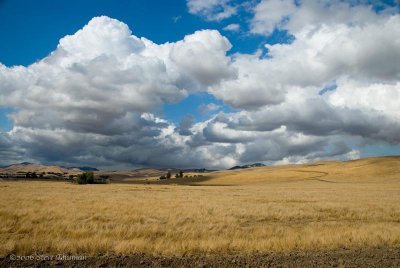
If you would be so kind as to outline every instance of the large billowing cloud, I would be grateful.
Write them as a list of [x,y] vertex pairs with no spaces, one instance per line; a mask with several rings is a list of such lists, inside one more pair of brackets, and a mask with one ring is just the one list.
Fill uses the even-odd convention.
[[185,37],[183,41],[158,45],[146,39],[133,36],[126,24],[107,17],[96,17],[76,33],[61,39],[56,50],[47,57],[27,67],[19,66],[9,68],[0,65],[0,105],[16,109],[10,116],[14,126],[8,135],[13,142],[26,149],[26,154],[41,161],[88,162],[92,164],[122,163],[141,164],[168,164],[168,154],[181,149],[183,138],[179,137],[177,144],[172,140],[169,146],[167,140],[175,126],[151,114],[165,103],[175,103],[183,99],[192,91],[202,90],[222,80],[237,76],[230,64],[230,59],[225,55],[232,45],[216,31],[207,30],[199,31]]
[[[253,55],[239,53],[233,56],[233,67],[238,68],[238,76],[230,80],[226,80],[209,88],[209,92],[242,112],[223,119],[224,129],[219,131],[210,126],[207,135],[222,140],[231,138],[230,142],[238,142],[232,137],[239,136],[246,140],[247,144],[240,160],[246,162],[252,161],[285,160],[299,162],[309,159],[340,155],[351,158],[358,154],[345,144],[343,140],[361,144],[399,144],[400,118],[399,100],[400,94],[400,31],[400,16],[387,10],[377,13],[369,6],[350,5],[344,2],[310,1],[302,1],[302,5],[297,5],[292,1],[262,1],[255,9],[252,32],[268,35],[276,28],[286,29],[296,36],[290,44],[267,45],[267,54],[263,55],[259,52]],[[280,139],[264,135],[273,133],[284,128],[284,143]],[[303,136],[302,146],[291,149],[291,140]],[[329,92],[322,89],[335,83],[335,90]],[[309,12],[312,18],[304,16]]]
[[[358,149],[367,144],[400,144],[400,110],[397,105],[400,98],[400,16],[389,11],[376,12],[366,5],[350,5],[340,1],[327,6],[325,1],[302,1],[302,6],[290,1],[271,1],[261,1],[256,8],[251,25],[253,33],[268,34],[276,27],[289,30],[295,37],[291,44],[267,45],[268,53],[226,55],[231,47],[231,43],[216,30],[198,31],[174,43],[156,44],[148,39],[135,37],[124,23],[105,17],[94,18],[78,32],[61,40],[56,50],[47,57],[27,67],[20,66],[8,67],[0,64],[0,106],[14,107],[14,111],[10,116],[14,127],[9,132],[0,134],[1,163],[32,159],[44,162],[93,165],[102,167],[147,166],[204,167],[229,167],[241,163],[258,162],[277,163],[300,162],[332,157],[353,158],[359,155]],[[204,112],[210,119],[196,123],[194,118],[186,115],[178,125],[164,119],[157,112],[164,103],[175,104],[199,90],[207,92],[237,110],[230,113],[222,112],[212,114],[221,107],[203,104]],[[189,8],[203,10],[200,2],[188,1]],[[311,18],[300,20],[305,13],[312,14]],[[217,4],[228,5],[229,2],[213,1]],[[334,90],[321,90],[334,84]]]
[[286,93],[299,87],[303,88],[308,87],[314,94],[333,81],[347,76],[347,80],[363,81],[367,84],[374,83],[396,83],[400,78],[400,27],[400,16],[388,16],[384,19],[380,17],[376,22],[350,26],[343,24],[331,26],[325,25],[313,30],[306,28],[296,34],[296,39],[290,44],[283,44],[267,45],[268,53],[268,58],[260,58],[260,55],[247,55],[239,54],[234,57],[233,66],[238,69],[238,75],[236,79],[226,80],[210,89],[212,93],[234,107],[247,109],[261,107],[265,105],[280,103],[284,100]]

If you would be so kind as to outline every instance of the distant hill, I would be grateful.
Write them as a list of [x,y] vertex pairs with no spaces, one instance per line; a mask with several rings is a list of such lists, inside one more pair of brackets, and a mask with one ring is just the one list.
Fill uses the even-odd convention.
[[[0,177],[5,178],[26,178],[30,174],[35,173],[35,176],[46,178],[60,177],[66,178],[72,175],[76,175],[88,171],[95,172],[96,176],[105,175],[115,180],[126,179],[149,178],[157,178],[169,172],[171,173],[173,177],[181,171],[181,169],[173,168],[141,168],[133,170],[102,171],[100,171],[96,168],[88,166],[74,166],[70,167],[40,164],[27,162],[21,162],[23,163],[8,165],[10,166],[0,167]],[[191,173],[207,173],[215,170],[208,170],[204,168],[198,169],[182,169],[184,174]]]
[[253,169],[249,168],[219,171],[208,174],[205,180],[203,180],[195,183],[199,185],[203,184],[210,185],[242,185],[283,182],[287,183],[305,181],[311,181],[321,183],[348,183],[352,182],[389,183],[400,183],[400,156],[385,156],[383,157],[376,157],[347,161],[321,161],[305,164],[292,164],[277,166],[267,166]]
[[96,168],[87,166],[84,166],[80,167],[70,167],[67,169],[77,169],[83,171],[100,171]]
[[61,166],[49,165],[40,164],[27,162],[23,162],[18,164],[14,164],[0,168],[0,175],[10,175],[8,176],[18,175],[22,176],[27,173],[35,173],[39,176],[40,174],[47,175],[75,175],[80,173],[83,171],[99,171],[95,168],[91,167],[73,167],[69,168]]
[[232,167],[229,169],[228,170],[246,169],[249,168],[257,167],[261,167],[265,166],[264,164],[260,163],[252,163],[254,164],[250,164],[241,166],[236,166]]
[[166,168],[140,168],[133,170],[128,170],[106,171],[100,171],[95,174],[101,175],[105,175],[109,176],[112,180],[129,180],[134,179],[153,178],[157,178],[167,174],[167,172],[170,172],[172,177],[173,177],[181,171],[185,174],[202,173],[209,173],[215,170],[208,170],[204,168],[198,169],[188,169]]
[[31,173],[35,172],[37,174],[69,174],[76,173],[76,171],[73,171],[62,167],[51,165],[45,165],[26,162],[22,162],[24,163],[10,165],[6,167],[0,169],[0,174],[22,174],[31,172]]
[[[308,180],[331,183],[341,182],[366,181],[372,182],[383,181],[399,181],[400,167],[400,156],[387,156],[347,161],[320,161],[312,163],[297,165],[293,164],[280,166],[266,166],[261,163],[256,163],[240,166],[235,166],[227,170],[213,171],[205,169],[183,169],[184,175],[193,176],[200,173],[202,178],[200,181],[197,177],[190,183],[201,184],[229,185],[259,183],[267,183],[279,181],[299,181]],[[79,168],[68,168],[51,165],[44,165],[25,162],[0,168],[0,178],[25,178],[27,174],[35,172],[37,176],[45,178],[67,178],[71,175],[76,175],[84,172]],[[154,168],[143,168],[132,170],[104,171],[97,171],[90,167],[82,167],[87,170],[92,169],[96,176],[107,175],[112,181],[127,182],[156,179],[170,171],[173,178],[181,170],[174,168],[164,168],[160,169]]]

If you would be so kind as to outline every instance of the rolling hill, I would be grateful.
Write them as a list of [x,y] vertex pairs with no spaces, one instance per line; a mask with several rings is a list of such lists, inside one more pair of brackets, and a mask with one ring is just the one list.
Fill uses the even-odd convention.
[[[161,183],[172,183],[198,185],[245,185],[265,183],[290,182],[303,181],[318,181],[327,183],[363,181],[364,182],[382,182],[386,181],[391,182],[400,180],[400,156],[388,156],[384,157],[367,158],[350,161],[322,161],[308,164],[304,164],[273,166],[251,165],[241,167],[228,170],[212,171],[204,169],[192,169],[184,170],[184,174],[190,177],[175,179],[174,175],[179,172],[179,169],[169,169],[143,168],[132,170],[106,171],[93,171],[98,175],[107,175],[115,182],[139,182],[150,179],[150,183],[158,183],[158,177],[166,174],[169,170],[172,175],[172,179]],[[8,166],[0,169],[0,174],[24,174],[30,172],[34,172],[37,174],[62,174],[66,176],[79,174],[87,170],[83,170],[76,168],[67,168],[56,166],[50,166],[25,162]]]
[[234,170],[228,170],[213,172],[204,177],[195,184],[212,184],[237,185],[267,183],[284,182],[291,182],[308,180],[324,182],[328,183],[361,181],[366,182],[386,182],[400,181],[400,156],[384,156],[386,157],[367,158],[349,161],[324,161],[308,164],[258,167]]
[[47,165],[38,164],[32,163],[24,162],[19,164],[14,164],[0,169],[0,173],[5,173],[12,174],[23,173],[34,172],[38,174],[45,173],[64,174],[75,173],[80,171],[81,170],[69,169],[57,166]]

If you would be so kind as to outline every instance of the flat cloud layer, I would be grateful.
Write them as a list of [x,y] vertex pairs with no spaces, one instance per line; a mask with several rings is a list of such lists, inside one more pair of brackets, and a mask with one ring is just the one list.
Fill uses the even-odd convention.
[[[288,30],[296,37],[291,44],[267,45],[268,53],[226,55],[231,48],[231,43],[216,30],[198,31],[174,43],[156,44],[149,40],[133,36],[127,25],[117,20],[106,17],[96,17],[75,34],[62,38],[56,50],[47,57],[27,67],[20,66],[8,67],[0,64],[0,106],[15,108],[10,117],[14,127],[8,132],[0,132],[1,163],[7,164],[12,162],[32,159],[40,161],[71,165],[81,164],[105,167],[160,166],[221,168],[251,162],[288,163],[335,157],[351,159],[359,156],[358,149],[367,144],[400,144],[400,110],[398,104],[400,97],[400,15],[387,12],[376,13],[368,7],[349,5],[338,1],[326,7],[322,1],[314,5],[309,0],[298,6],[289,1],[262,1],[253,9],[254,17],[250,25],[253,33],[268,35],[276,26]],[[157,116],[157,110],[165,103],[178,103],[192,93],[206,91],[238,111],[229,113],[209,113],[220,108],[216,105],[204,105],[199,108],[210,118],[199,123],[187,116],[177,125]],[[192,0],[192,12],[202,12],[210,6]],[[306,12],[316,16],[324,11],[324,18],[310,18],[305,21],[299,21]],[[333,83],[336,90],[320,91]],[[228,2],[213,1],[227,6]],[[271,16],[271,9],[279,12]]]

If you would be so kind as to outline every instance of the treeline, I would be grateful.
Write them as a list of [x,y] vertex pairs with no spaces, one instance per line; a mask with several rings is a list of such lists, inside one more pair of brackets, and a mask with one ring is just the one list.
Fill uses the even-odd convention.
[[[203,177],[203,175],[191,175],[193,176],[188,175],[184,175],[184,172],[182,171],[178,171],[180,172],[175,174],[175,178],[188,178],[195,177],[193,178],[198,177]],[[162,180],[171,179],[172,175],[170,171],[169,171],[164,175],[160,176],[159,179]]]
[[[166,175],[159,176],[161,177],[158,179],[162,180],[167,179],[171,179],[172,174],[171,173],[169,170]],[[180,172],[175,174],[175,178],[183,178],[184,176],[184,174],[182,170],[180,171],[178,171]]]
[[[105,175],[101,175],[97,178],[95,177],[93,172],[85,172],[83,173],[78,175],[76,178],[75,182],[79,184],[105,184],[110,183],[110,181],[109,176]],[[73,180],[73,177],[72,178]]]

